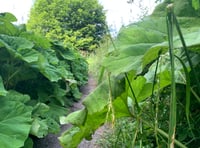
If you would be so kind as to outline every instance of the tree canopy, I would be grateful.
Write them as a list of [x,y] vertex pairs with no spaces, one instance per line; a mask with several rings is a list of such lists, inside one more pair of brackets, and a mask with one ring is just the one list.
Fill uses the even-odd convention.
[[36,1],[30,12],[30,18],[27,24],[27,28],[37,33],[41,33],[50,39],[63,41],[63,42],[68,44],[71,43],[77,48],[81,50],[92,50],[96,48],[106,32],[105,14],[103,10],[103,7],[99,4],[97,0],[36,0]]

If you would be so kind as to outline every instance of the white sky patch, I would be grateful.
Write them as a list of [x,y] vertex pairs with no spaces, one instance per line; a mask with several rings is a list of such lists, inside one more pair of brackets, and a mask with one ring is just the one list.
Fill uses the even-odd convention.
[[141,17],[143,12],[146,11],[143,9],[146,9],[148,13],[146,14],[151,14],[154,9],[156,5],[155,0],[133,0],[135,1],[131,4],[128,4],[127,1],[129,0],[99,0],[100,4],[102,4],[104,7],[105,12],[106,10],[107,22],[108,24],[111,29],[117,32],[120,28],[123,25],[127,25],[134,22],[138,21]]
[[29,13],[30,10],[33,2],[33,0],[0,0],[0,12],[10,12],[16,16],[18,20],[18,23],[26,23],[28,19]]

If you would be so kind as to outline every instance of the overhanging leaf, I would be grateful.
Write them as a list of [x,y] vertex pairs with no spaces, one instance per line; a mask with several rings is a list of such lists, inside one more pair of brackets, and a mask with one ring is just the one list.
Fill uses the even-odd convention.
[[83,103],[87,109],[88,113],[89,114],[93,114],[102,110],[108,103],[108,93],[109,89],[105,82],[104,82],[98,86],[92,93],[87,96],[83,102]]
[[21,103],[16,101],[10,101],[7,99],[3,97],[0,97],[1,106],[0,109],[0,143],[1,147],[10,148],[14,148],[21,147],[24,145],[24,141],[27,139],[31,126],[31,114],[32,108],[30,107],[28,107]]
[[60,123],[62,124],[66,124],[70,123],[74,125],[77,125],[78,126],[83,124],[85,120],[87,113],[86,109],[81,109],[83,110],[79,110],[75,112],[71,113],[66,117],[61,117],[60,119]]
[[5,13],[0,13],[0,19],[7,20],[5,21],[13,22],[17,21],[16,17],[12,14],[8,12],[3,12]]
[[112,75],[116,76],[122,73],[129,72],[127,71],[135,70],[137,72],[141,72],[142,68],[141,70],[142,67],[140,66],[142,61],[141,62],[141,57],[143,56],[127,56],[121,55],[123,56],[114,57],[110,57],[104,60],[102,64],[106,69],[107,70],[110,72],[112,72]]

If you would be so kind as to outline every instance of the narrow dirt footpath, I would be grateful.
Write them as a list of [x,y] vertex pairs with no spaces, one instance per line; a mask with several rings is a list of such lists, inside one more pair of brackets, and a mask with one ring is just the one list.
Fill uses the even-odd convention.
[[[60,136],[62,132],[69,128],[72,125],[65,125],[61,127],[61,133],[57,134],[50,134],[48,135],[44,138],[38,139],[34,139],[34,148],[62,148],[59,143],[59,140],[56,138]],[[94,90],[97,84],[94,78],[90,75],[89,78],[88,82],[85,86],[81,88],[81,93],[82,91],[83,95],[80,101],[76,103],[75,102],[71,108],[71,110],[72,112],[80,109],[84,107],[82,104],[82,102],[87,95]],[[79,146],[77,147],[80,148],[99,148],[95,145],[97,138],[98,140],[103,133],[103,128],[100,128],[100,129],[96,131],[97,132],[93,135],[93,139],[90,141],[83,140]]]

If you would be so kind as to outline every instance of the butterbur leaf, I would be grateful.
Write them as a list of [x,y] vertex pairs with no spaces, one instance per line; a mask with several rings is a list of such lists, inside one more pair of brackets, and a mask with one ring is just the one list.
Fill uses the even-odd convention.
[[39,49],[37,48],[47,49],[51,47],[51,45],[49,41],[50,40],[48,40],[45,38],[37,34],[35,34],[31,32],[24,32],[20,34],[20,37],[26,38],[28,40],[34,43],[34,48]]
[[118,118],[123,117],[127,117],[131,116],[130,111],[128,109],[128,104],[125,102],[123,101],[127,99],[128,98],[123,98],[127,95],[124,96],[124,94],[121,94],[123,95],[117,98],[113,101],[113,105],[115,113],[115,117]]
[[31,116],[32,108],[25,105],[17,101],[11,101],[7,99],[4,97],[0,97],[1,106],[0,109],[0,146],[3,148],[18,148],[23,146],[24,145],[24,141],[27,139],[31,126],[31,120],[32,122]]
[[[79,143],[81,141],[80,139],[74,139],[74,136],[78,133],[80,132],[80,128],[79,127],[73,127],[63,133],[61,137],[59,137],[59,140],[60,140],[61,144],[65,148],[76,148]],[[76,140],[75,142],[74,140]],[[72,142],[73,140],[74,142]],[[77,143],[76,141],[78,141]]]
[[12,101],[17,101],[23,103],[27,103],[30,99],[30,97],[28,95],[19,93],[19,92],[13,90],[9,90],[7,96],[6,94],[6,98],[7,98]]
[[32,113],[33,117],[37,117],[41,115],[46,114],[49,110],[49,106],[43,103],[37,103],[33,108],[33,112]]
[[107,108],[105,108],[100,111],[92,114],[91,115],[87,114],[87,117],[84,123],[84,125],[75,126],[68,130],[59,137],[61,144],[64,148],[76,148],[80,142],[81,142],[83,138],[90,139],[91,139],[91,136],[98,127],[102,125],[105,121],[106,120]]
[[69,110],[64,107],[62,107],[53,103],[49,103],[51,104],[48,104],[49,108],[48,112],[47,112],[44,114],[42,114],[42,117],[47,118],[51,118],[55,120],[57,122],[59,122],[59,118],[60,116],[64,116],[68,114]]
[[8,12],[3,12],[5,13],[0,13],[0,20],[3,20],[1,19],[11,22],[16,22],[17,21],[16,17],[12,14]]
[[[168,42],[165,41],[165,42],[160,43],[153,46],[144,54],[143,61],[143,67],[144,67],[148,64],[155,60],[158,56],[167,52],[168,50]],[[200,46],[200,31],[194,31],[196,32],[184,34],[184,39],[189,50],[197,52],[200,52],[199,48]],[[175,36],[177,37],[174,37],[173,45],[175,49],[177,49],[181,50],[182,46],[182,44],[179,36]]]
[[46,121],[48,128],[48,133],[52,133],[57,134],[60,130],[60,125],[55,119],[51,118],[48,118],[44,121]]
[[29,137],[28,137],[25,142],[24,145],[24,147],[22,148],[33,148],[33,142],[31,138]]
[[34,118],[34,120],[33,120],[31,128],[30,133],[31,134],[39,138],[42,138],[48,134],[48,126],[46,120],[42,120],[39,118]]
[[40,67],[37,67],[42,74],[52,82],[56,82],[61,79],[62,79],[61,74],[60,75],[59,71],[57,71],[56,67],[52,65],[50,65],[46,58],[42,55],[40,57],[39,55],[38,66]]
[[60,119],[60,123],[62,124],[66,124],[70,123],[74,125],[78,125],[78,126],[83,124],[85,120],[87,113],[86,109],[81,109],[83,110],[79,110],[70,114],[66,117],[61,117]]
[[166,45],[165,41],[164,43],[158,44],[150,48],[144,55],[142,61],[142,66],[143,68],[149,64],[153,61],[157,59],[159,56],[160,55],[167,52],[168,50],[168,46],[164,46]]
[[18,30],[17,26],[14,25],[10,22],[14,22],[17,21],[16,17],[10,13],[6,12],[7,13],[0,13],[0,34],[15,35],[17,35],[19,31],[19,28]]
[[32,63],[31,64],[38,61],[38,58],[41,54],[35,50],[33,49],[22,49],[19,51],[18,52],[21,56],[22,59],[28,63]]
[[83,102],[83,103],[87,108],[88,114],[92,114],[100,111],[108,104],[108,93],[109,89],[105,82],[104,82],[98,86],[92,93],[87,96]]
[[0,42],[4,44],[4,45],[10,52],[14,53],[14,51],[19,51],[23,49],[31,49],[34,45],[33,43],[29,41],[24,38],[20,37],[17,37],[5,35],[0,35]]
[[140,43],[138,44],[122,45],[118,47],[120,52],[120,54],[124,54],[130,56],[136,56],[143,55],[147,50],[148,49],[154,45],[156,44],[154,43]]
[[[153,84],[151,83],[147,83],[145,78],[142,76],[138,77],[137,78],[137,79],[131,81],[131,85],[133,89],[135,96],[138,102],[139,102],[148,97],[151,95]],[[129,97],[130,95],[133,99],[132,93],[130,89],[130,87],[128,91]]]
[[133,70],[138,71],[136,72],[140,72],[142,67],[140,66],[142,61],[141,60],[141,56],[128,56],[120,55],[122,56],[114,57],[110,57],[104,60],[102,64],[109,72],[112,72],[112,75],[116,76],[123,73]]

